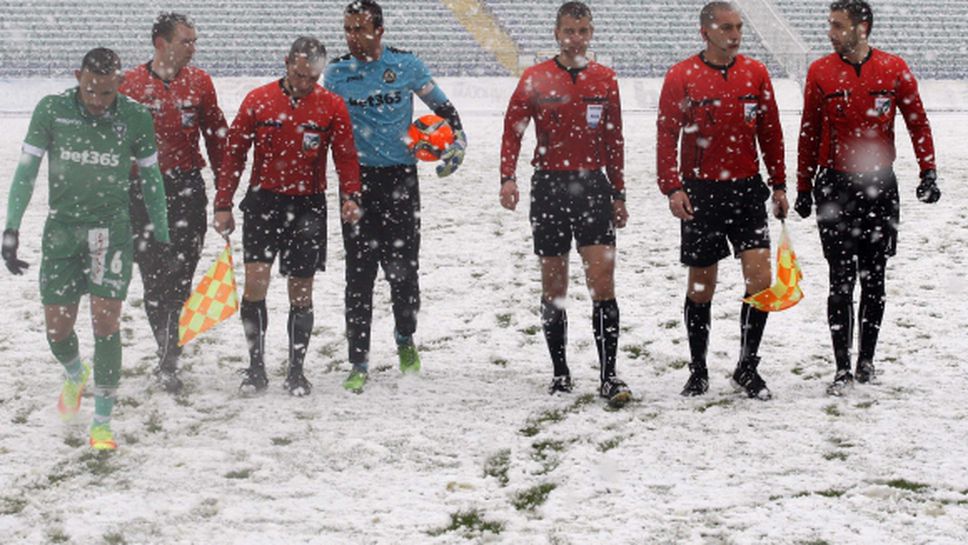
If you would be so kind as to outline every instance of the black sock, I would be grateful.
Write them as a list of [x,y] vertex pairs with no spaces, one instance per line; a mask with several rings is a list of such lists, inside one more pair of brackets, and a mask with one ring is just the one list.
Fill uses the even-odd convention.
[[[758,349],[761,342],[767,319],[769,313],[753,308],[750,304],[743,302],[741,310],[741,344],[740,361],[745,361],[749,359],[757,357]],[[748,293],[745,297],[749,297]]]
[[859,308],[860,333],[859,350],[859,361],[865,361],[872,362],[874,358],[879,332],[885,308],[883,293],[867,293],[866,290],[862,290]]
[[827,315],[837,370],[850,370],[852,334],[854,318],[853,313],[853,304],[850,296],[842,295],[828,295]]
[[703,303],[697,303],[686,297],[684,305],[684,321],[686,325],[691,357],[691,367],[705,368],[709,341],[709,334],[711,326],[711,302]]
[[308,346],[314,323],[314,316],[313,307],[291,307],[288,320],[287,327],[289,338],[289,374],[301,373],[303,369],[303,363]]
[[552,303],[542,299],[541,306],[541,315],[544,334],[554,369],[554,376],[571,375],[566,360],[567,326],[567,314],[565,310]]
[[593,302],[593,322],[594,334],[600,362],[600,380],[604,381],[615,376],[616,372],[616,356],[619,334],[619,308],[615,299]]
[[250,354],[250,368],[264,368],[264,343],[267,324],[267,312],[265,300],[253,302],[243,298],[240,307],[240,314]]
[[164,371],[175,372],[183,348],[178,345],[179,335],[179,322],[181,311],[181,307],[168,309],[166,317],[164,337],[159,341],[159,349],[161,353],[160,360],[160,366]]

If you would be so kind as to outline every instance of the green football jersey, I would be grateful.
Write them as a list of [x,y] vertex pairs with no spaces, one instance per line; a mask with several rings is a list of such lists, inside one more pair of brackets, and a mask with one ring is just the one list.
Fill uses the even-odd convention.
[[49,95],[42,99],[34,110],[23,146],[24,153],[40,157],[47,153],[49,168],[49,216],[62,222],[75,223],[102,222],[113,218],[128,217],[130,176],[133,161],[143,168],[158,163],[152,116],[147,108],[119,93],[113,106],[101,117],[92,117],[81,104],[76,87],[57,95]]

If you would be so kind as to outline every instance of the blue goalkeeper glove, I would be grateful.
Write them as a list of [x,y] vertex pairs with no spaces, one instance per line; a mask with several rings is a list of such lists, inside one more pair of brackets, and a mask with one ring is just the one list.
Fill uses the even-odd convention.
[[455,133],[455,141],[443,153],[440,158],[441,162],[436,168],[436,172],[439,177],[447,177],[457,170],[463,161],[467,144],[466,136],[463,130],[457,130]]

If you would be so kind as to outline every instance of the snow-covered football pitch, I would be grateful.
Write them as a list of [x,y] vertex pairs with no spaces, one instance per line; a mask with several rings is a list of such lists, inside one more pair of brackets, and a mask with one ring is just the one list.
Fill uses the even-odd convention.
[[[968,541],[968,315],[968,83],[925,82],[922,87],[934,129],[944,196],[932,207],[914,199],[917,173],[908,135],[899,120],[897,169],[903,194],[899,255],[889,263],[888,304],[877,357],[880,384],[858,387],[843,399],[823,393],[833,373],[825,315],[827,280],[814,221],[790,220],[789,227],[804,274],[805,300],[791,310],[771,316],[763,345],[761,370],[776,398],[764,403],[733,393],[727,378],[737,358],[741,280],[737,263],[724,261],[713,314],[710,393],[697,399],[681,398],[688,350],[681,318],[685,271],[678,263],[678,227],[654,183],[654,106],[661,81],[623,81],[630,225],[619,234],[618,295],[622,316],[619,370],[634,391],[635,401],[620,411],[609,410],[596,395],[596,356],[590,323],[591,305],[577,258],[572,256],[569,357],[578,385],[575,393],[554,398],[544,393],[551,369],[537,316],[540,288],[527,219],[526,183],[521,208],[513,214],[498,206],[498,160],[503,108],[515,82],[510,79],[442,79],[467,124],[470,146],[464,167],[451,179],[437,180],[430,165],[421,166],[423,202],[422,309],[417,337],[425,369],[416,377],[397,372],[387,286],[378,284],[370,381],[363,395],[349,394],[339,386],[348,369],[343,331],[343,254],[335,213],[330,213],[329,268],[316,282],[316,326],[306,363],[314,394],[293,399],[281,388],[286,351],[284,280],[275,276],[268,300],[270,389],[258,398],[240,398],[236,371],[248,363],[241,327],[236,317],[189,345],[182,361],[187,388],[176,398],[151,387],[154,345],[142,308],[140,280],[134,281],[123,316],[124,374],[113,425],[121,446],[116,453],[97,455],[87,447],[86,427],[94,403],[86,398],[77,423],[61,424],[54,407],[62,376],[46,345],[36,274],[47,197],[45,165],[21,232],[21,257],[33,264],[27,276],[0,275],[0,542],[100,544],[401,543],[615,544],[650,543],[963,543]],[[0,81],[0,193],[5,201],[32,107],[42,95],[68,87],[69,81]],[[791,179],[794,169],[800,91],[792,82],[778,82]],[[245,91],[266,80],[217,79],[223,107],[231,120]],[[86,356],[93,347],[85,302],[78,330]],[[527,180],[533,139],[529,131],[518,173]],[[220,249],[217,237],[210,235],[202,270]]]

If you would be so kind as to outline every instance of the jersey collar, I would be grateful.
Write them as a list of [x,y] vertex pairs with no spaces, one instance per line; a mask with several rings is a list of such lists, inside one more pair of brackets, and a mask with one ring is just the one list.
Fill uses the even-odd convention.
[[861,74],[862,67],[872,58],[874,51],[874,47],[869,47],[868,53],[863,60],[859,63],[854,63],[849,60],[843,56],[838,54],[841,61],[851,66],[854,70],[858,78]]
[[700,52],[698,56],[702,63],[712,69],[717,71],[722,75],[724,79],[727,79],[728,73],[731,68],[736,64],[736,60],[738,56],[732,59],[729,64],[725,65],[718,65],[711,62],[707,61],[705,57],[704,52]]

